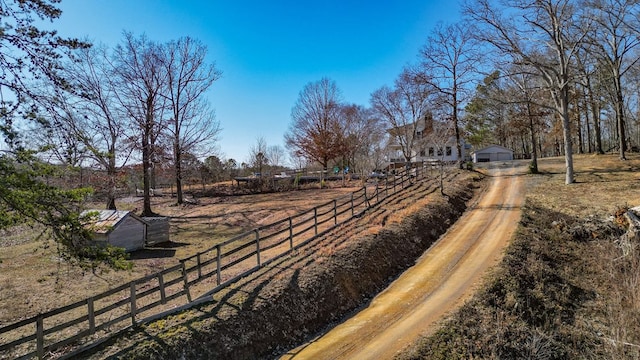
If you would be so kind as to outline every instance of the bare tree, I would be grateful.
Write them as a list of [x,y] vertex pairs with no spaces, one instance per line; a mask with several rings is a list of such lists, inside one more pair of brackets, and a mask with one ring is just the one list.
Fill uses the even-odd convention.
[[272,145],[267,147],[267,157],[271,166],[276,168],[283,166],[286,154],[285,150],[282,146],[278,145]]
[[[460,120],[460,108],[468,99],[470,95],[470,86],[475,80],[475,75],[478,71],[480,56],[477,43],[474,37],[474,27],[468,23],[457,23],[446,26],[440,24],[433,30],[421,52],[422,64],[427,75],[424,79],[437,90],[450,109],[449,114],[455,134],[458,159],[462,159],[460,128],[459,124]],[[459,165],[461,169],[464,163],[460,161]]]
[[576,58],[576,69],[578,73],[578,77],[577,82],[583,90],[586,104],[588,104],[588,109],[585,107],[589,152],[591,152],[591,141],[589,121],[589,109],[593,123],[595,146],[595,152],[599,154],[604,154],[602,143],[602,135],[600,123],[600,112],[601,104],[599,90],[597,84],[597,75],[600,67],[596,59],[589,55],[593,52],[592,47],[586,44],[586,47],[578,51]]
[[189,153],[196,155],[200,155],[210,151],[216,141],[221,130],[220,125],[204,96],[214,82],[220,78],[221,74],[214,65],[205,63],[207,51],[206,46],[196,40],[187,37],[167,43],[164,47],[161,58],[166,74],[166,88],[161,94],[165,97],[170,108],[170,119],[167,129],[172,145],[173,162],[176,186],[177,204],[183,203],[182,167],[183,163],[182,158],[184,154]]
[[386,133],[383,121],[377,116],[373,110],[359,105],[352,104],[343,107],[341,120],[343,124],[342,127],[344,132],[342,137],[344,142],[343,149],[347,164],[364,177],[368,172],[377,168],[382,164],[382,145]]
[[326,172],[329,161],[340,155],[341,135],[340,123],[341,95],[335,82],[325,77],[318,81],[307,84],[301,92],[292,110],[292,121],[285,136],[285,141],[288,147],[298,155],[319,163]]
[[554,103],[554,109],[562,120],[566,173],[565,184],[574,183],[572,135],[569,114],[570,100],[570,86],[572,82],[572,61],[590,28],[590,24],[582,24],[576,5],[572,0],[516,0],[499,7],[489,0],[471,0],[465,7],[465,13],[482,28],[476,32],[478,38],[491,44],[501,53],[512,58],[514,63],[532,67],[544,81]]
[[258,173],[260,178],[263,178],[264,167],[268,165],[270,161],[268,157],[268,146],[266,140],[262,137],[258,137],[255,144],[251,146],[249,154],[248,164],[254,169],[254,172]]
[[509,78],[518,91],[511,92],[516,96],[512,101],[525,107],[519,112],[525,120],[530,137],[531,145],[531,162],[529,168],[530,172],[534,174],[538,174],[538,156],[536,136],[537,132],[539,119],[543,114],[540,103],[537,99],[537,95],[539,88],[537,84],[536,79],[532,76],[531,72],[519,65],[515,65]]
[[143,176],[143,189],[144,195],[142,216],[153,216],[150,198],[152,159],[154,155],[154,144],[163,127],[162,118],[162,111],[166,108],[161,93],[166,83],[166,73],[163,68],[161,58],[161,50],[157,44],[149,40],[144,35],[137,39],[130,33],[124,33],[124,42],[115,48],[114,60],[115,72],[118,81],[117,86],[121,90],[115,93],[128,118],[132,120],[133,125],[138,134],[139,147],[142,154]]
[[371,96],[371,106],[379,117],[389,125],[390,140],[399,145],[406,163],[410,163],[419,140],[420,122],[426,119],[429,114],[429,99],[433,89],[430,84],[424,81],[424,76],[406,67],[396,80],[393,89],[385,86],[375,91]]
[[289,162],[295,171],[296,170],[302,170],[306,168],[309,164],[309,160],[305,157],[300,154],[294,149],[292,149],[288,154],[289,158]]
[[113,70],[109,62],[106,48],[96,48],[84,49],[76,54],[76,61],[69,64],[66,69],[67,76],[77,89],[78,96],[69,99],[60,105],[61,112],[52,112],[56,118],[57,124],[69,134],[73,134],[74,138],[87,149],[89,157],[107,173],[106,195],[106,208],[116,210],[115,202],[117,181],[117,172],[119,167],[125,164],[130,154],[131,147],[125,146],[124,141],[128,134],[128,130],[115,94],[116,89],[112,80]]
[[640,61],[640,57],[633,53],[640,43],[640,24],[638,14],[640,10],[638,0],[591,0],[587,2],[594,12],[592,18],[597,25],[594,29],[591,45],[593,50],[592,54],[601,61],[611,78],[612,92],[611,96],[615,111],[618,135],[619,159],[626,160],[625,153],[627,149],[625,125],[625,101],[623,91],[623,76]]

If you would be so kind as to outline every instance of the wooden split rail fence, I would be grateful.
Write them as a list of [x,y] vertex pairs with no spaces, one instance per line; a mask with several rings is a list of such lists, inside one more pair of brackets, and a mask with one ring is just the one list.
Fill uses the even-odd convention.
[[379,204],[388,197],[427,177],[429,167],[422,166],[402,171],[379,180],[373,192],[365,187],[346,196],[328,202],[301,213],[241,234],[182,260],[176,265],[155,274],[143,277],[95,296],[6,325],[0,326],[0,358],[7,357],[20,359],[57,357],[56,353],[72,355],[97,345],[114,335],[136,325],[143,324],[209,300],[214,293],[272,261],[311,241],[332,228],[362,214],[368,209]]

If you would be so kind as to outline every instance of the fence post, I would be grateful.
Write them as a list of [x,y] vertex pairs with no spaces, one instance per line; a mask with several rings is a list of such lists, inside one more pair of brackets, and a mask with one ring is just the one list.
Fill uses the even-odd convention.
[[289,235],[290,249],[293,249],[293,232],[292,219],[290,216],[288,220],[289,222]]
[[257,260],[257,266],[259,267],[261,266],[260,247],[260,241],[259,230],[257,229],[255,229],[256,248]]
[[318,229],[317,212],[317,207],[315,207],[313,208],[314,212],[314,227],[315,235],[319,234],[318,233]]
[[94,304],[94,300],[92,296],[87,299],[88,314],[89,332],[92,336],[95,332],[95,321]]
[[40,313],[37,318],[36,323],[36,328],[37,350],[37,355],[38,359],[43,359],[44,357],[44,330],[43,317]]
[[395,195],[396,191],[396,183],[397,181],[395,173],[393,176],[393,192]]
[[388,192],[389,186],[389,177],[388,173],[386,174],[385,175],[385,198],[389,196]]
[[137,310],[136,301],[136,286],[135,282],[131,282],[130,285],[130,292],[131,312],[131,316],[132,324],[134,327],[136,323],[135,319]]
[[363,187],[364,191],[364,201],[366,205],[366,206],[365,210],[369,208],[370,206],[369,200],[367,196],[367,190],[366,186]]
[[351,192],[351,215],[353,218],[354,214],[354,194],[355,193]]
[[184,261],[181,262],[182,266],[182,274],[184,286],[184,289],[187,297],[188,303],[191,303],[192,301],[188,283],[188,278]]
[[335,199],[333,200],[334,206],[334,225],[338,224],[337,223],[337,200]]
[[216,245],[216,249],[217,253],[216,255],[217,259],[217,285],[220,285],[221,281],[221,249],[220,245]]
[[159,289],[161,298],[161,302],[162,304],[166,304],[166,294],[163,277],[163,273],[161,271],[158,275]]

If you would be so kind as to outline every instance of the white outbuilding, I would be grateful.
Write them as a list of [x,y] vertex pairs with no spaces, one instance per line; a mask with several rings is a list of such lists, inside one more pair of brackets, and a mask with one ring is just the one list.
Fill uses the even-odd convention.
[[147,223],[139,217],[129,211],[105,210],[88,210],[82,213],[85,215],[89,214],[92,215],[90,223],[86,225],[92,232],[94,241],[100,245],[110,245],[123,248],[128,252],[137,250],[144,247],[147,234]]
[[513,160],[513,150],[497,145],[490,145],[490,146],[474,151],[472,155],[473,161],[475,163],[481,162],[502,161]]

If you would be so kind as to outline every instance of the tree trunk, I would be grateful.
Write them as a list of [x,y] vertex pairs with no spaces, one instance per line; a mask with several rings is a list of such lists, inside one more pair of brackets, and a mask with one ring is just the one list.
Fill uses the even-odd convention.
[[113,197],[109,197],[107,198],[107,202],[106,209],[109,210],[117,210],[115,202],[115,200]]
[[616,95],[616,109],[617,127],[619,138],[619,160],[626,160],[625,152],[627,151],[626,136],[624,114],[624,100],[621,87],[620,76],[615,74],[614,79]]
[[149,151],[149,183],[150,189],[154,189],[157,188],[156,165],[157,163],[152,159],[153,146],[150,146]]
[[443,182],[444,174],[444,161],[441,160],[440,163],[440,172],[439,177],[440,187],[440,191],[441,195],[445,195],[444,188],[444,180]]
[[591,104],[591,108],[595,134],[595,150],[597,154],[604,154],[602,146],[602,142],[600,122],[600,115],[599,117],[600,108],[599,104],[595,101],[591,85],[590,79],[591,78],[587,77],[587,85],[589,93],[589,100]]
[[458,124],[458,120],[457,105],[458,107],[457,98],[457,87],[454,83],[453,100],[453,118],[455,134],[456,143],[456,147],[458,156],[459,168],[463,170],[464,164],[464,159],[462,159],[462,151],[460,141],[460,133]]
[[325,159],[321,165],[322,165],[322,168],[320,176],[320,189],[322,189],[324,184],[324,175],[326,171],[327,173],[328,161],[330,160],[326,159]]
[[[107,177],[108,185],[107,194],[106,209],[111,210],[117,210],[115,202],[115,197],[117,177],[115,154],[115,149],[112,145],[109,149],[109,154],[112,156],[109,156],[107,164]],[[115,145],[115,140],[111,143]]]
[[592,143],[591,138],[591,130],[589,118],[589,114],[587,100],[585,97],[585,102],[584,111],[586,132],[587,142],[587,150],[590,155],[593,151]]
[[182,179],[181,158],[181,152],[178,145],[174,145],[175,159],[175,169],[177,201],[178,204],[183,204],[184,200],[183,193]]
[[116,178],[115,169],[109,168],[107,174],[108,172],[108,185],[107,194],[106,209],[109,210],[117,210],[115,202],[115,184]]
[[563,134],[565,157],[566,171],[565,184],[570,184],[574,183],[574,174],[573,167],[571,129],[571,125],[569,113],[569,94],[568,87],[566,84],[561,90],[559,102],[563,126]]
[[544,152],[543,145],[543,140],[544,142],[542,135],[538,134],[537,138],[538,150],[538,154],[540,154],[540,156],[544,156],[543,150]]
[[583,155],[584,151],[582,132],[580,108],[580,103],[579,98],[576,94],[575,98],[575,102],[576,126],[576,130],[578,137],[578,153]]
[[150,193],[151,183],[151,173],[152,167],[151,161],[152,145],[151,140],[153,128],[153,98],[147,98],[146,107],[145,122],[143,127],[142,142],[143,172],[143,207],[142,216],[146,216],[149,217],[154,215],[151,209]]
[[142,138],[142,146],[143,168],[143,207],[142,216],[152,216],[153,214],[151,209],[150,196],[150,173],[151,169],[150,152],[150,147],[149,136],[146,130]]
[[529,119],[529,123],[531,138],[532,150],[530,170],[531,173],[536,174],[539,172],[538,168],[537,157],[536,138],[536,134],[534,124],[534,115],[531,110],[531,102],[527,100],[527,111]]

